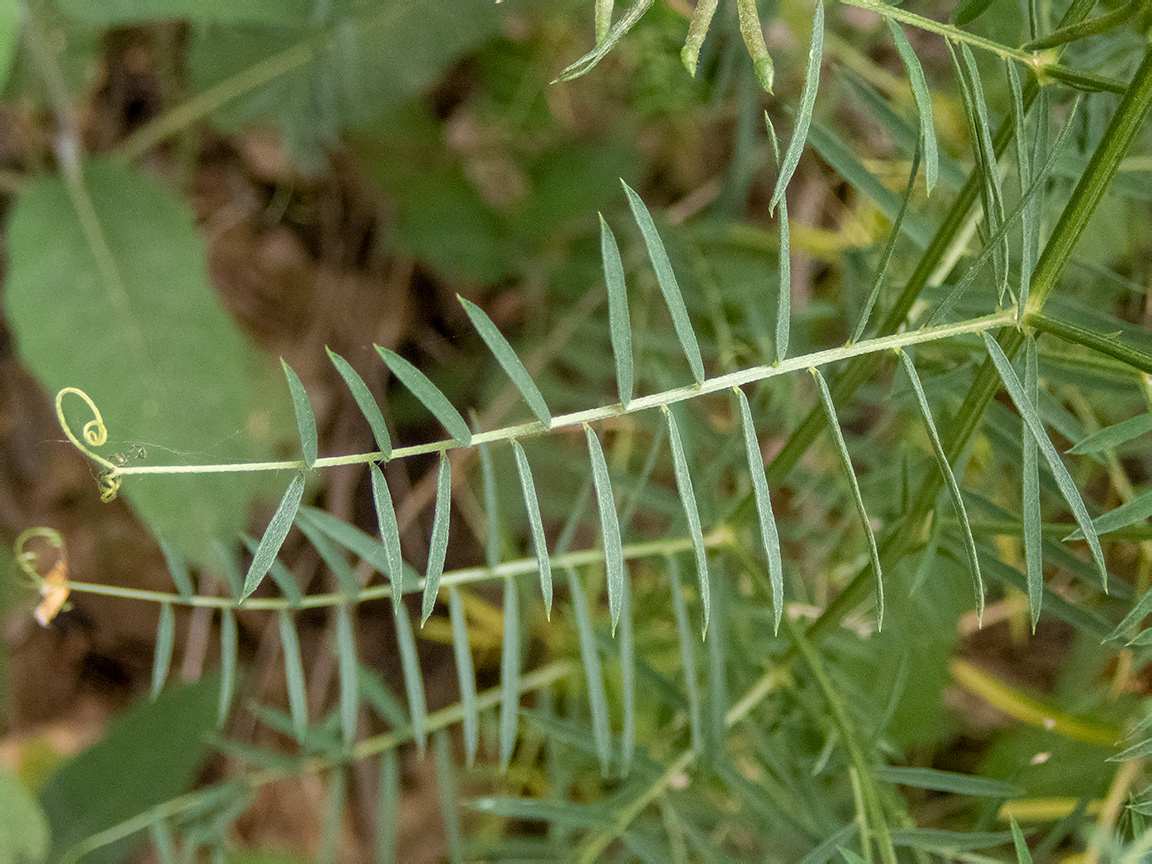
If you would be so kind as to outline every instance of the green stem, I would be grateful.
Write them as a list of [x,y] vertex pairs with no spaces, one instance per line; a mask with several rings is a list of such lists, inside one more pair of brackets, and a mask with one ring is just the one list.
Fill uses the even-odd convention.
[[1152,353],[1138,346],[1125,341],[1115,334],[1098,332],[1075,322],[1048,313],[1033,312],[1025,314],[1024,325],[1040,332],[1050,333],[1068,341],[1088,347],[1100,353],[1118,360],[1147,374],[1152,374]]

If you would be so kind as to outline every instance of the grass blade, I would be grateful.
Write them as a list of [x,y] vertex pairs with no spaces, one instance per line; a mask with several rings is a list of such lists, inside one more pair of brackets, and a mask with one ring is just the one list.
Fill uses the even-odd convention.
[[541,393],[524,365],[506,338],[481,308],[458,294],[457,297],[473,325],[487,346],[524,398],[530,408],[546,429],[551,427],[552,420],[550,411]]
[[757,80],[765,91],[771,94],[774,80],[774,67],[765,43],[762,25],[760,21],[755,0],[737,0],[739,28],[750,57],[753,61],[754,70]]
[[631,609],[631,589],[629,580],[624,580],[621,597],[622,607],[619,631],[619,642],[623,717],[621,734],[622,748],[620,772],[622,776],[628,776],[633,760],[635,747],[635,653]]
[[683,591],[676,556],[668,556],[668,574],[671,591],[681,657],[681,663],[685,676],[685,689],[688,699],[690,732],[693,751],[702,753],[703,741],[701,710],[693,645],[695,641],[691,637]]
[[892,34],[895,46],[907,73],[919,117],[921,150],[924,156],[925,177],[927,193],[930,195],[937,181],[939,170],[939,160],[938,147],[935,134],[930,93],[920,61],[908,40],[901,26],[891,19],[886,20]]
[[593,68],[637,22],[652,4],[653,0],[635,0],[616,23],[609,28],[602,39],[598,38],[596,47],[579,59],[565,68],[553,83],[571,80],[585,74]]
[[649,211],[635,191],[621,181],[634,217],[643,237],[658,283],[671,316],[676,334],[697,385],[705,380],[702,356],[684,302],[683,297],[663,244]]
[[229,713],[236,685],[238,633],[234,612],[231,608],[223,608],[221,612],[221,679],[217,715],[217,725],[222,728]]
[[387,575],[391,583],[394,612],[398,615],[402,603],[403,585],[403,566],[398,525],[389,488],[378,463],[369,463],[373,497],[384,553]]
[[395,749],[388,749],[381,754],[378,787],[378,802],[376,814],[375,860],[381,862],[396,862],[400,806],[400,775],[398,754]]
[[[629,310],[624,270],[618,246],[613,233],[601,214],[601,249],[608,300],[610,337],[616,365],[618,392],[622,406],[627,407],[632,398],[634,386],[634,371]],[[697,5],[698,12],[705,3]],[[713,7],[717,0],[711,0]]]
[[552,585],[550,561],[537,495],[530,467],[522,447],[518,441],[513,439],[512,444],[531,530],[534,550],[537,558],[540,583],[545,605],[546,617],[550,618],[552,603]]
[[257,548],[244,580],[241,600],[251,595],[268,572],[274,561],[292,525],[301,502],[305,484],[305,476],[301,473],[294,477],[264,533]]
[[412,364],[394,352],[378,345],[376,349],[392,373],[437,419],[445,428],[455,441],[465,446],[471,445],[471,433],[462,416],[432,381]]
[[703,618],[702,634],[707,634],[710,610],[710,582],[708,571],[706,549],[697,504],[680,434],[673,413],[665,404],[660,407],[666,419],[677,487],[688,526],[696,561]]
[[[1039,479],[1038,446],[1026,424],[1022,424],[1022,517],[1027,589],[1032,629],[1034,633],[1041,609],[1043,596],[1042,545],[1043,541],[1041,526],[1042,522]],[[1038,370],[1035,340],[1029,334],[1026,338],[1026,360],[1024,384],[1024,392],[1034,408],[1038,405]]]
[[608,708],[602,673],[586,597],[575,570],[569,566],[566,571],[573,612],[579,637],[581,657],[584,668],[591,712],[593,736],[603,778],[608,776],[611,754],[611,740],[608,717]]
[[169,672],[174,644],[174,611],[171,603],[165,602],[160,604],[159,618],[154,653],[150,696],[154,701],[163,688]]
[[454,864],[464,861],[462,830],[458,805],[459,799],[451,741],[446,729],[440,728],[432,733],[438,799],[442,816],[448,860]]
[[422,602],[421,628],[432,613],[438,592],[448,545],[451,504],[451,464],[446,452],[441,451],[437,483],[436,502]]
[[193,587],[186,560],[178,548],[162,538],[157,538],[158,542],[174,584],[181,598],[188,599],[193,593]]
[[817,0],[814,13],[813,28],[804,83],[802,89],[799,109],[797,113],[794,131],[781,166],[778,178],[769,206],[769,213],[774,212],[776,206],[783,197],[786,189],[799,162],[806,141],[818,88],[822,53],[824,22],[824,10],[822,0]]
[[877,626],[879,630],[882,626],[884,613],[884,592],[881,568],[877,546],[870,519],[865,508],[857,480],[827,384],[818,369],[809,368],[818,385],[821,403],[843,467],[851,488],[856,509],[866,537],[875,581],[875,593],[877,608]]
[[359,704],[359,686],[355,640],[350,608],[347,604],[340,604],[336,609],[336,653],[338,665],[340,712],[342,734],[344,743],[349,746],[355,742]]
[[912,387],[920,413],[929,436],[935,458],[948,490],[962,530],[964,546],[974,587],[978,622],[982,622],[985,600],[985,592],[975,543],[959,486],[938,434],[927,399],[911,358],[905,351],[899,350],[897,354]]
[[521,669],[518,597],[514,579],[508,578],[504,584],[504,614],[503,643],[501,657],[501,704],[499,730],[499,757],[501,772],[507,771],[516,742],[519,714],[519,682]]
[[774,633],[778,633],[783,607],[783,571],[779,536],[772,508],[770,494],[766,478],[763,458],[747,398],[740,388],[733,388],[736,394],[740,412],[747,461],[753,484],[755,501],[759,518],[761,535],[767,559],[774,613]]
[[318,455],[318,438],[315,418],[304,387],[296,374],[281,357],[281,364],[289,386],[300,438],[303,461],[308,469],[313,467]]
[[368,424],[385,461],[391,457],[392,447],[390,437],[379,406],[362,378],[346,360],[325,346],[329,358],[347,385]]
[[[786,195],[781,194],[779,201],[779,242],[778,265],[778,288],[775,335],[775,348],[776,362],[780,363],[786,358],[790,332],[790,298],[791,294],[790,257],[790,236]],[[764,117],[775,159],[779,166],[780,158],[778,142],[774,128],[766,111]]]
[[413,737],[422,756],[425,749],[427,734],[427,713],[422,672],[412,629],[406,608],[402,605],[394,609],[397,640],[399,649],[412,728]]
[[1031,432],[1050,467],[1058,486],[1089,545],[1095,565],[1101,577],[1103,589],[1107,594],[1107,571],[1096,530],[1072,478],[1044,430],[1042,421],[1002,349],[986,331],[982,336],[990,356],[1005,387]]
[[297,631],[291,615],[286,609],[280,609],[278,613],[279,634],[281,640],[290,712],[294,736],[298,743],[303,743],[308,724],[305,680]]
[[462,600],[456,588],[451,588],[449,594],[449,610],[453,639],[453,647],[457,670],[461,696],[463,735],[467,764],[470,768],[473,764],[478,746],[478,711],[476,699],[475,676]]
[[688,34],[683,48],[681,52],[681,59],[688,72],[694,77],[696,72],[699,53],[709,28],[713,16],[718,4],[718,0],[701,0],[696,5],[690,20]]
[[621,612],[621,595],[626,577],[620,530],[609,474],[599,439],[591,427],[584,425],[599,512],[607,575],[608,596],[612,630],[614,635]]

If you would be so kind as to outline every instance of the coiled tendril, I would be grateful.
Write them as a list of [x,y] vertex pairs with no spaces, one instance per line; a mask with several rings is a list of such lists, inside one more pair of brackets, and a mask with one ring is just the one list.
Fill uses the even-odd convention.
[[[42,599],[33,614],[41,626],[47,626],[66,605],[69,594],[67,557],[63,537],[54,529],[43,527],[28,528],[20,534],[15,542],[16,563],[27,577],[39,589]],[[56,556],[47,573],[42,576],[39,569],[41,562],[40,553],[24,547],[32,538],[39,538],[55,550]]]
[[[104,445],[108,439],[108,431],[101,414],[94,402],[82,389],[68,386],[57,393],[55,403],[58,420],[63,432],[72,444],[89,458],[103,467],[98,481],[101,491],[101,500],[107,503],[116,497],[122,481],[120,474],[120,465],[93,452],[90,448]],[[84,401],[93,414],[93,419],[87,422],[82,429],[83,442],[77,437],[68,424],[62,407],[63,399],[66,394],[74,394]]]

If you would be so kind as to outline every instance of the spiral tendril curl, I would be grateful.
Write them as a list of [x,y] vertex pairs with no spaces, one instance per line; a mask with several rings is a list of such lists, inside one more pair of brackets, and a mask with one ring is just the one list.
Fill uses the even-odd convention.
[[[91,448],[103,446],[108,441],[108,431],[98,408],[92,399],[83,390],[73,387],[60,389],[55,398],[56,414],[63,433],[74,446],[92,460],[103,467],[98,480],[101,491],[101,500],[106,503],[114,499],[118,493],[122,480],[120,475],[124,460],[112,461],[94,452]],[[63,408],[63,398],[69,394],[74,394],[84,401],[94,417],[83,426],[81,433],[82,439],[77,437],[67,422]]]

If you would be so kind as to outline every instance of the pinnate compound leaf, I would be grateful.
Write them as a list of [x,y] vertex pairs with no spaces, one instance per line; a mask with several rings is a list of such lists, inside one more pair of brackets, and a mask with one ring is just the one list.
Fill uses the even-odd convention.
[[451,504],[451,464],[446,452],[441,451],[437,482],[436,501],[422,603],[421,626],[425,623],[433,611],[442,575],[448,545]]
[[476,330],[526,401],[532,411],[546,428],[550,428],[552,420],[550,411],[543,397],[528,371],[510,344],[484,311],[474,303],[457,294],[458,299]]
[[[100,408],[110,436],[103,455],[129,451],[138,442],[161,442],[173,452],[196,453],[198,461],[257,461],[274,458],[276,442],[270,438],[235,434],[237,429],[250,429],[249,417],[272,412],[271,428],[280,429],[279,416],[287,407],[279,388],[271,387],[248,341],[226,311],[208,278],[203,245],[188,205],[148,175],[111,160],[89,161],[72,192],[78,197],[75,206],[64,181],[48,176],[23,186],[7,225],[8,268],[4,296],[7,318],[24,363],[50,393],[74,386],[86,392]],[[126,482],[121,491],[155,536],[163,537],[198,567],[219,568],[216,543],[229,543],[243,529],[254,495],[267,493],[249,474],[186,475],[179,483]],[[75,429],[89,422],[68,400],[63,405]]]
[[513,440],[512,444],[531,530],[533,545],[537,559],[540,583],[545,606],[546,617],[550,618],[552,603],[552,584],[550,559],[534,482],[530,466],[522,447],[518,441]]
[[389,488],[382,472],[376,463],[370,463],[370,473],[373,496],[384,553],[387,575],[391,583],[394,612],[399,615],[402,601],[404,575],[398,524]]
[[698,508],[679,430],[673,412],[666,406],[660,406],[666,419],[677,487],[683,509],[687,522],[695,556],[703,619],[702,633],[707,634],[710,614],[710,581],[708,573],[707,555]]
[[702,356],[684,302],[682,294],[663,243],[658,233],[650,213],[638,195],[627,184],[621,181],[634,217],[643,237],[657,280],[673,322],[674,328],[697,385],[705,380]]
[[391,458],[392,446],[390,437],[379,406],[363,379],[345,359],[326,347],[326,351],[330,359],[350,390],[361,412],[368,423],[377,444],[385,460]]
[[422,756],[425,748],[427,733],[427,714],[422,673],[412,628],[405,606],[394,607],[394,617],[411,723],[413,737]]
[[160,609],[153,663],[151,687],[151,698],[154,700],[162,690],[168,676],[174,645],[174,611],[171,603],[164,602],[160,604]]
[[747,398],[741,389],[734,388],[739,406],[747,461],[752,480],[762,539],[767,558],[774,613],[774,632],[778,632],[783,608],[783,571],[779,536],[772,508],[759,441],[757,437]]
[[1003,350],[992,336],[985,332],[980,333],[990,356],[1008,393],[1025,422],[1049,465],[1059,488],[1066,501],[1090,548],[1094,562],[1101,578],[1103,588],[1107,593],[1107,571],[1096,530],[1080,495],[1068,471],[1044,430],[1043,423]]
[[936,184],[939,171],[939,157],[937,141],[935,135],[930,91],[921,65],[901,26],[891,19],[886,19],[896,47],[907,74],[919,116],[921,148],[924,156],[926,189],[929,195]]
[[610,337],[615,360],[618,390],[621,403],[625,408],[633,397],[634,371],[629,310],[624,270],[618,246],[610,227],[601,214],[600,218],[601,234],[601,249],[608,300]]
[[298,743],[303,743],[308,725],[306,690],[303,667],[297,630],[292,616],[287,610],[281,609],[278,613],[279,631],[283,654],[285,674],[293,733]]
[[257,547],[244,580],[241,600],[250,596],[267,574],[285,540],[299,509],[305,486],[305,478],[303,474],[297,474],[292,480]]
[[804,83],[802,87],[800,105],[796,117],[794,131],[780,168],[780,173],[769,206],[769,212],[774,212],[776,206],[783,197],[799,162],[806,141],[818,88],[821,62],[824,30],[824,10],[822,0],[817,0],[814,13],[813,28]]
[[599,658],[586,597],[578,576],[572,567],[566,568],[570,596],[580,644],[581,657],[584,668],[592,720],[593,736],[602,776],[608,775],[611,752],[611,739],[609,726],[607,701]]
[[414,366],[395,352],[377,345],[376,349],[384,360],[392,374],[439,420],[455,441],[466,446],[470,445],[472,436],[467,424],[462,416],[430,379]]
[[312,469],[318,455],[318,438],[315,417],[304,387],[298,376],[281,357],[281,364],[288,383],[294,408],[301,445],[303,460],[307,468]]
[[359,681],[355,640],[350,609],[347,604],[342,604],[337,607],[335,652],[338,660],[340,714],[343,739],[347,745],[355,741],[359,703]]
[[608,470],[601,445],[597,436],[590,426],[584,425],[599,513],[607,574],[607,584],[611,625],[614,633],[620,616],[622,606],[621,595],[626,577],[620,529]]
[[469,767],[473,764],[478,747],[478,709],[476,699],[475,676],[462,600],[458,591],[453,586],[449,593],[449,612],[452,630],[454,655],[456,662],[461,695],[463,735],[467,763]]

